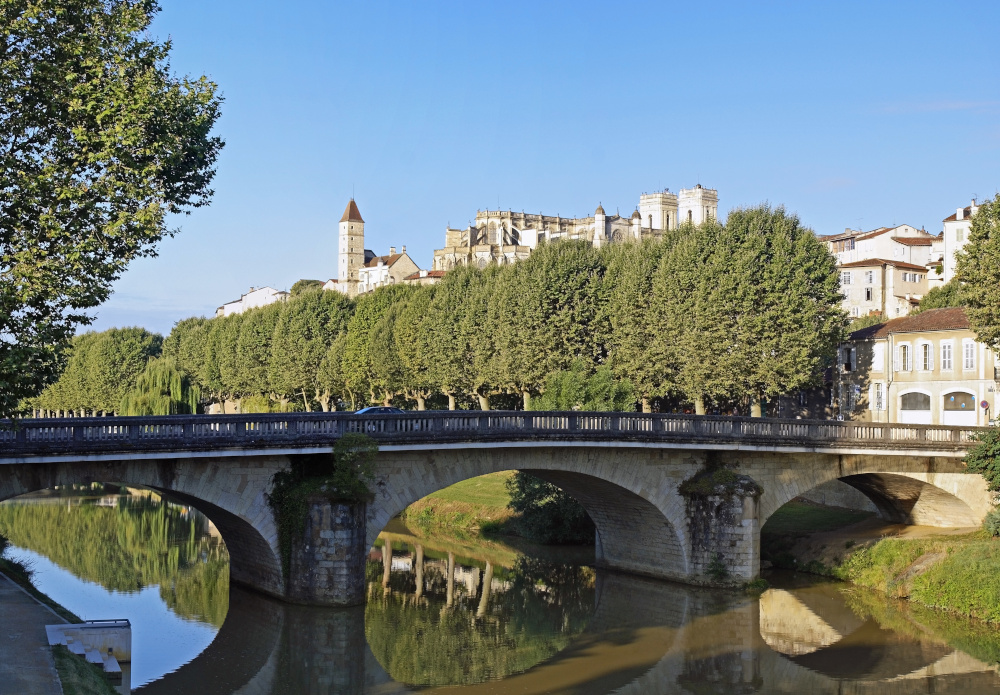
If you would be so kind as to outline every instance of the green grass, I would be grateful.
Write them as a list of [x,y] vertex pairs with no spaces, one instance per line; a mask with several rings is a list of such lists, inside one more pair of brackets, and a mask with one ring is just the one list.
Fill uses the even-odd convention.
[[858,511],[816,505],[792,501],[779,508],[767,521],[762,530],[762,534],[773,534],[777,535],[811,533],[834,530],[864,520],[874,515],[870,512]]
[[500,472],[466,480],[438,491],[410,505],[402,515],[407,523],[423,527],[436,526],[467,530],[487,528],[499,528],[514,514],[507,506],[511,498],[505,483],[515,474],[512,472]]
[[515,474],[511,472],[501,472],[482,476],[460,482],[431,494],[426,499],[432,499],[444,501],[461,502],[485,507],[506,508],[510,500],[510,495],[506,487],[506,482]]
[[53,655],[57,671],[61,682],[64,695],[117,695],[117,691],[109,683],[101,667],[95,664],[90,664],[84,659],[72,653],[64,645],[53,646]]
[[910,593],[912,599],[926,606],[945,609],[965,615],[972,616],[994,623],[1000,622],[1000,541],[971,539],[945,548],[947,556],[914,579]]

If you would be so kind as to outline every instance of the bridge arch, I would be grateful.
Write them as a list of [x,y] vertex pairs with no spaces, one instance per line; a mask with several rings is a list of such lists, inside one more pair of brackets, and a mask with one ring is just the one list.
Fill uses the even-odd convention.
[[761,503],[759,519],[761,528],[770,516],[783,505],[825,483],[838,480],[856,489],[872,502],[880,517],[893,523],[934,526],[948,528],[978,526],[993,506],[993,494],[989,492],[982,476],[966,474],[961,464],[951,465],[952,472],[940,472],[947,467],[929,457],[900,462],[898,457],[863,455],[828,455],[826,464],[804,467],[783,479],[763,482],[765,490]]
[[278,596],[284,595],[284,583],[277,541],[277,531],[265,496],[274,472],[287,467],[287,458],[281,455],[254,460],[252,468],[234,468],[212,458],[162,459],[155,461],[124,461],[39,463],[6,465],[0,478],[0,501],[28,493],[65,485],[103,482],[151,489],[198,509],[215,524],[230,554],[230,580]]
[[670,579],[690,580],[691,571],[685,503],[672,483],[666,482],[634,452],[605,448],[580,447],[522,448],[443,448],[424,451],[380,451],[376,464],[375,500],[368,506],[367,543],[370,547],[389,520],[423,497],[461,481],[491,473],[514,470],[527,472],[560,487],[582,504],[597,527],[596,556],[598,564],[637,574]]

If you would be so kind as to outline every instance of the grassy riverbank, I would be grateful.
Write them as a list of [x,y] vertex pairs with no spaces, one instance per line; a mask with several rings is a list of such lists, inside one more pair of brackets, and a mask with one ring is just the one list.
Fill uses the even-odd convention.
[[510,495],[505,483],[515,474],[511,470],[482,476],[464,481],[438,491],[410,505],[401,516],[407,524],[423,527],[442,527],[467,531],[477,530],[484,527],[495,528],[510,520],[514,513],[507,506],[510,501]]
[[980,531],[952,533],[947,530],[886,524],[865,513],[794,502],[777,511],[761,531],[762,558],[775,566],[830,576],[881,592],[893,598],[905,598],[919,605],[943,610],[993,623],[1000,623],[1000,542]]

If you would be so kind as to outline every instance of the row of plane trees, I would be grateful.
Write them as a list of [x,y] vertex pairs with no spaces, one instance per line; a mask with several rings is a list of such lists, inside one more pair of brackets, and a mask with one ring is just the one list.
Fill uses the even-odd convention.
[[[193,412],[212,403],[240,402],[243,411],[356,409],[368,404],[395,403],[416,407],[641,409],[648,411],[655,398],[671,397],[700,413],[713,404],[731,403],[759,415],[761,401],[818,384],[842,337],[845,324],[835,260],[807,227],[782,207],[761,206],[732,211],[724,225],[714,220],[698,226],[686,225],[658,239],[594,248],[585,242],[563,241],[542,245],[526,260],[502,266],[456,268],[435,286],[389,286],[353,299],[336,292],[305,288],[286,301],[227,317],[182,319],[164,340],[141,329],[118,329],[114,336],[129,349],[115,348],[109,332],[79,336],[64,377],[31,403],[35,409],[146,414]],[[128,355],[126,371],[110,365]],[[100,387],[84,383],[96,376],[104,380]],[[87,342],[105,345],[88,351]]]

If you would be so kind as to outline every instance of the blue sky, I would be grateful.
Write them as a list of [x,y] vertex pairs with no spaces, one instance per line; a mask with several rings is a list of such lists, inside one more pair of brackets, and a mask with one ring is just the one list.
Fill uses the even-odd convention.
[[598,204],[629,213],[641,192],[701,184],[719,189],[720,211],[766,201],[784,205],[820,234],[906,223],[937,233],[942,219],[974,197],[992,197],[1000,187],[1000,2],[559,3],[555,2],[360,3],[164,0],[152,33],[172,39],[174,72],[210,76],[226,97],[217,131],[228,142],[219,162],[213,205],[177,219],[182,231],[161,244],[158,257],[136,262],[117,284],[115,294],[97,313],[96,329],[137,324],[166,334],[177,319],[206,314],[256,285],[287,289],[298,279],[335,277],[337,223],[353,191],[366,222],[366,246],[381,254],[404,244],[420,267],[430,267],[433,249],[442,246],[446,225],[464,227],[485,206],[572,216],[590,215]]

